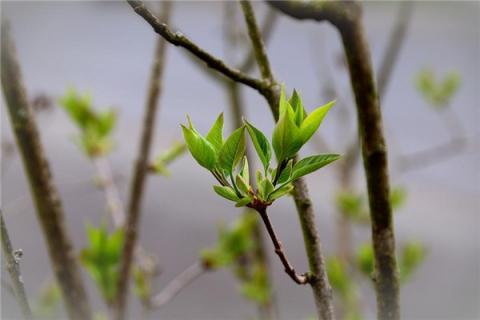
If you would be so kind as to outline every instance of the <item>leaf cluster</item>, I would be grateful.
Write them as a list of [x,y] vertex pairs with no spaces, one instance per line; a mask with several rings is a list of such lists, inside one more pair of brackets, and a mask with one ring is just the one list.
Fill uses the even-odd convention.
[[210,269],[218,269],[224,267],[231,266],[239,258],[245,255],[253,249],[255,245],[253,234],[257,218],[253,215],[242,215],[235,221],[233,225],[229,228],[222,224],[219,226],[218,235],[218,242],[214,247],[202,250],[200,253],[201,260],[206,267]]
[[442,109],[446,108],[454,95],[457,91],[460,85],[460,77],[458,73],[454,72],[449,73],[441,80],[437,79],[432,69],[422,69],[416,77],[415,83],[417,88],[424,98],[434,107],[438,109]]
[[[410,241],[401,247],[399,258],[398,256],[398,262],[400,277],[400,281],[403,283],[410,279],[412,275],[418,268],[425,259],[427,252],[425,247],[419,241]],[[374,269],[374,254],[372,244],[363,244],[358,250],[356,256],[357,266],[362,273],[370,277],[373,275]]]
[[80,135],[75,139],[87,156],[92,157],[102,156],[110,151],[112,147],[111,135],[116,122],[116,115],[113,109],[102,112],[95,110],[92,104],[91,97],[87,95],[81,95],[71,88],[60,100],[60,104],[66,112],[73,123],[77,126],[80,131]]
[[97,228],[91,225],[87,225],[86,230],[88,241],[88,246],[81,251],[80,259],[83,265],[87,270],[99,289],[106,303],[111,305],[116,293],[116,285],[119,274],[119,269],[124,236],[122,229],[119,229],[109,234],[106,227],[103,225]]
[[[253,208],[266,207],[277,199],[289,193],[293,188],[292,183],[299,178],[313,172],[338,159],[340,155],[332,154],[324,154],[311,156],[295,162],[295,155],[312,136],[319,127],[325,116],[333,105],[333,101],[314,110],[311,114],[307,115],[299,94],[295,90],[288,100],[283,87],[279,103],[280,117],[273,131],[271,144],[266,135],[245,119],[244,125],[236,130],[227,138],[223,139],[223,113],[219,116],[205,137],[196,130],[188,117],[188,126],[182,125],[183,132],[187,147],[194,159],[203,167],[210,171],[220,184],[214,187],[215,193],[231,201],[236,202],[237,207],[248,206]],[[247,132],[263,166],[263,170],[256,170],[256,183],[251,182],[249,165],[245,155]],[[271,169],[271,160],[273,151],[277,159],[277,166]]]

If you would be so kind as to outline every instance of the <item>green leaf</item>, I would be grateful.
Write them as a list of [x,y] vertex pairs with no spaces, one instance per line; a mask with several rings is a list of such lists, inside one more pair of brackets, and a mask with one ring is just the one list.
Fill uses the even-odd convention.
[[259,186],[260,196],[261,194],[262,199],[267,200],[270,194],[274,191],[274,187],[271,181],[267,178],[266,178],[262,180]]
[[222,112],[218,117],[210,130],[207,135],[206,138],[213,146],[217,152],[222,148],[223,142],[223,135],[224,117]]
[[257,153],[264,167],[265,171],[267,171],[270,163],[271,157],[271,147],[269,142],[265,135],[251,124],[247,121],[245,121],[248,132]]
[[268,199],[266,200],[273,201],[285,195],[290,193],[293,189],[294,188],[293,185],[289,184],[287,184],[278,188],[270,194]]
[[278,180],[277,184],[282,184],[286,182],[290,179],[293,169],[293,159],[290,159],[286,166],[282,171]]
[[293,112],[288,110],[280,117],[280,118],[275,127],[273,132],[272,141],[273,148],[275,152],[278,162],[280,162],[291,157],[295,155],[300,148],[302,147],[303,143],[301,134],[300,130],[296,125],[293,118]]
[[293,171],[290,180],[293,181],[305,175],[315,171],[340,158],[340,156],[336,154],[326,154],[320,155],[312,156],[305,158],[297,162],[293,167]]
[[335,257],[330,257],[332,258],[327,259],[327,268],[328,278],[333,288],[339,292],[343,298],[347,296],[351,286],[351,281],[347,272],[346,267],[342,260]]
[[279,117],[281,117],[288,109],[292,109],[293,112],[292,106],[289,103],[286,98],[285,86],[284,82],[281,86],[281,89],[279,101]]
[[403,248],[401,254],[399,264],[400,278],[403,283],[410,278],[413,273],[424,260],[426,256],[426,251],[424,247],[420,242],[416,241],[409,241]]
[[250,187],[240,174],[238,174],[236,178],[236,185],[239,190],[244,194],[247,195],[249,192]]
[[192,128],[188,128],[182,125],[181,125],[186,143],[189,150],[194,159],[203,167],[209,170],[214,169],[216,162],[216,153],[214,148],[210,142],[209,142]]
[[331,108],[335,103],[335,101],[332,101],[316,109],[305,118],[300,127],[301,135],[302,142],[305,143],[309,140],[316,131],[320,125],[326,115]]
[[370,276],[371,276],[374,270],[374,258],[373,247],[369,244],[364,244],[358,249],[356,257],[357,264],[359,268],[365,275]]
[[390,193],[390,200],[392,208],[392,210],[396,210],[403,206],[404,205],[406,200],[407,194],[405,189],[401,187],[393,187]]
[[295,113],[295,123],[299,126],[300,126],[306,116],[302,101],[300,96],[296,90],[294,89],[293,93],[290,99],[289,98],[289,102],[293,109]]
[[238,162],[242,159],[245,153],[246,144],[245,143],[245,133],[244,135],[245,127],[243,126],[234,131],[227,139],[220,150],[219,154],[218,163],[219,167],[226,171],[230,175],[231,175]]
[[238,201],[237,202],[235,206],[238,207],[243,207],[251,203],[252,199],[248,196],[247,196],[243,198]]
[[251,184],[250,183],[250,177],[248,161],[247,157],[245,155],[244,160],[243,166],[240,173],[240,174],[247,185]]
[[225,186],[220,186],[214,185],[213,187],[215,192],[219,195],[227,199],[235,202],[239,200],[239,198],[235,192],[231,187]]

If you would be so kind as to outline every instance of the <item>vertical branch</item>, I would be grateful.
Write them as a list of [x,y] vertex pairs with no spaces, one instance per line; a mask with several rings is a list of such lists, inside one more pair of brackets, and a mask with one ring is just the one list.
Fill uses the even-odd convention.
[[119,192],[115,183],[112,172],[111,167],[107,159],[103,157],[94,157],[93,160],[94,165],[99,176],[101,186],[104,191],[105,195],[105,199],[107,204],[107,209],[111,216],[114,227],[119,227],[123,226],[125,218],[125,211],[123,205],[123,203],[120,198]]
[[0,209],[0,228],[1,236],[2,248],[4,255],[6,267],[11,279],[12,283],[12,287],[14,295],[19,305],[22,314],[24,319],[32,319],[32,313],[28,301],[21,274],[19,262],[13,249],[3,215],[3,213]]
[[[293,194],[302,230],[311,274],[309,282],[313,290],[318,315],[320,319],[334,319],[332,292],[327,276],[324,258],[322,254],[319,236],[316,226],[313,208],[305,182],[301,178],[294,182],[294,190]],[[251,5],[249,1],[242,0],[241,3],[246,23],[254,50],[256,59],[262,73],[262,77],[270,83],[269,90],[265,95],[275,119],[278,120],[278,86],[271,71],[267,55],[262,41]]]
[[41,143],[39,133],[34,118],[33,111],[28,103],[26,90],[23,85],[19,65],[17,60],[13,42],[10,36],[9,27],[5,25],[2,27],[1,58],[1,79],[6,102],[17,143],[23,162],[38,216],[46,242],[51,261],[58,283],[61,288],[68,315],[72,319],[84,320],[91,318],[91,312],[72,244],[65,223],[64,213],[56,187],[53,182],[49,166]]
[[372,227],[372,237],[375,259],[375,284],[377,296],[378,319],[400,319],[399,292],[399,282],[395,251],[395,242],[392,213],[389,197],[390,192],[388,172],[387,151],[383,130],[380,106],[375,86],[375,82],[370,60],[370,55],[359,13],[357,17],[339,27],[349,67],[352,87],[354,92],[357,108],[358,127],[360,134],[363,160],[367,182],[367,186]]
[[[151,143],[154,130],[158,101],[160,95],[161,85],[161,81],[164,70],[164,66],[166,46],[166,42],[163,38],[158,38],[156,47],[155,56],[150,81],[143,124],[142,133],[130,191],[130,198],[128,208],[128,212],[125,227],[125,238],[120,267],[120,272],[114,309],[114,319],[125,319],[126,315],[127,299],[132,262],[139,231],[141,211],[141,204],[144,192],[145,181],[148,171],[148,164],[150,155]],[[171,5],[169,1],[162,2],[162,21],[168,21],[170,13]]]

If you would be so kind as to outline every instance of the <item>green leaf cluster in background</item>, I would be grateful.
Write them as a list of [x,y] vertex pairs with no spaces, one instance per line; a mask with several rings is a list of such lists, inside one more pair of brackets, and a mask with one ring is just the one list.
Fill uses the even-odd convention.
[[58,314],[61,309],[61,293],[60,288],[55,281],[47,281],[41,288],[35,299],[32,304],[32,312],[35,319],[49,319],[58,318]]
[[104,225],[97,228],[88,224],[86,230],[88,241],[88,246],[81,251],[81,262],[95,282],[107,304],[112,303],[116,293],[116,285],[119,273],[119,268],[124,235],[122,229],[119,229],[110,234]]
[[[368,205],[367,196],[362,194],[356,194],[352,192],[345,191],[337,192],[336,199],[336,205],[343,214],[347,217],[353,221],[364,224],[369,223],[370,219]],[[391,189],[390,196],[390,200],[393,212],[399,209],[406,203],[407,194],[405,188],[400,186],[396,186]]]
[[150,169],[155,173],[169,177],[170,173],[167,168],[169,164],[184,154],[187,149],[184,143],[177,142],[173,144],[170,148],[163,153],[157,156],[153,162]]
[[255,264],[253,267],[253,272],[251,277],[242,282],[241,291],[244,296],[248,299],[254,301],[259,304],[264,304],[270,301],[271,295],[271,290],[268,281],[268,276],[267,271],[263,266],[259,264]]
[[210,269],[217,269],[231,265],[240,257],[245,255],[254,248],[255,244],[253,240],[253,232],[255,227],[257,216],[249,214],[244,214],[238,218],[230,228],[220,225],[218,235],[218,241],[215,247],[202,250],[200,254],[203,264]]
[[460,78],[459,74],[455,72],[451,72],[445,75],[445,77],[441,80],[437,79],[434,71],[428,68],[425,68],[418,73],[415,80],[416,87],[425,99],[435,108],[442,109],[448,106],[452,98],[457,91],[460,85]]
[[[419,241],[408,241],[399,250],[400,254],[397,258],[399,268],[400,280],[403,283],[410,279],[412,275],[418,268],[424,260],[426,256],[426,249]],[[372,245],[368,243],[360,246],[357,252],[356,259],[358,267],[363,274],[370,277],[372,276],[374,269],[374,254]]]
[[112,108],[103,112],[96,111],[92,104],[91,97],[87,95],[81,95],[71,88],[60,101],[60,104],[66,112],[69,117],[80,130],[80,134],[77,140],[83,151],[90,157],[96,157],[101,156],[109,152],[112,147],[111,135],[116,122],[116,115]]
[[[299,178],[313,172],[338,159],[340,155],[332,154],[315,155],[301,160],[295,163],[294,156],[300,149],[312,136],[319,127],[326,114],[333,105],[333,101],[315,110],[308,116],[299,95],[295,90],[288,101],[282,88],[279,108],[281,117],[273,130],[272,145],[263,132],[245,119],[243,126],[237,129],[228,137],[224,140],[223,133],[223,113],[219,116],[206,136],[202,136],[194,127],[189,117],[187,126],[182,125],[183,132],[187,147],[194,159],[203,167],[210,171],[220,184],[213,187],[218,195],[236,203],[237,207],[248,206],[267,206],[277,199],[289,193],[293,188],[292,183]],[[263,166],[263,170],[256,171],[256,183],[249,181],[250,173],[249,165],[245,155],[246,145],[246,132],[247,132]],[[272,146],[277,158],[277,164],[276,168],[271,168]],[[256,185],[256,190],[252,185]]]

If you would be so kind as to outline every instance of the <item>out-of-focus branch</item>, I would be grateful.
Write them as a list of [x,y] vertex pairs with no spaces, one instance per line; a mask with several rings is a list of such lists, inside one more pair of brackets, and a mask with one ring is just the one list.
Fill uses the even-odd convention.
[[378,89],[378,94],[381,100],[383,98],[391,78],[392,72],[398,60],[398,56],[403,45],[404,41],[412,15],[414,2],[410,1],[404,1],[399,3],[400,8],[396,18],[396,21],[389,37],[387,46],[381,61],[377,77]]
[[[117,290],[117,295],[114,304],[114,319],[121,320],[126,318],[127,300],[130,279],[130,274],[140,226],[141,208],[141,203],[143,198],[145,182],[148,173],[151,144],[155,126],[155,122],[158,102],[160,95],[162,78],[164,71],[165,59],[165,55],[167,44],[164,39],[159,38],[157,42],[152,70],[150,77],[148,93],[146,104],[141,137],[131,185],[127,216],[124,228],[125,232],[120,268],[119,278]],[[168,0],[162,3],[162,20],[168,22],[171,9],[171,4]]]
[[5,260],[6,268],[10,276],[12,284],[11,288],[18,303],[22,314],[24,319],[32,319],[32,314],[31,309],[29,305],[21,274],[19,262],[19,258],[17,257],[16,250],[13,249],[3,215],[3,213],[0,209],[0,230],[1,234],[2,248]]
[[183,271],[165,286],[163,290],[152,298],[150,307],[155,308],[160,308],[173,299],[182,289],[186,287],[199,277],[209,270],[209,269],[204,266],[201,261],[197,261]]
[[387,153],[382,124],[381,111],[371,64],[369,48],[363,30],[361,5],[355,2],[271,1],[270,4],[293,18],[304,20],[329,21],[337,28],[340,33],[349,68],[351,83],[355,97],[357,108],[357,115],[365,173],[367,180],[367,185],[372,227],[372,238],[375,260],[375,285],[377,300],[377,309],[378,319],[400,320],[399,278],[395,252],[395,241],[392,212],[389,197],[390,193],[388,173]]
[[127,1],[137,14],[150,24],[154,31],[164,38],[167,41],[176,46],[179,46],[184,48],[201,60],[205,62],[209,67],[216,70],[225,76],[231,79],[242,83],[262,93],[266,89],[267,85],[263,80],[253,78],[236,69],[229,67],[225,62],[209,53],[201,48],[180,32],[173,32],[166,23],[160,21],[147,9],[142,1],[128,0]]
[[86,294],[70,237],[66,227],[64,213],[56,187],[53,182],[48,162],[43,149],[31,106],[28,103],[26,91],[23,84],[19,65],[17,60],[13,42],[7,25],[2,25],[1,52],[1,79],[7,107],[19,150],[21,155],[39,220],[46,242],[51,261],[58,283],[61,288],[68,315],[71,319],[86,320],[91,319],[91,311]]
[[107,209],[110,214],[112,218],[113,224],[116,228],[122,227],[124,223],[125,217],[125,210],[116,185],[114,181],[112,172],[110,164],[106,158],[102,157],[94,157],[93,162],[95,167],[98,175],[100,187],[104,190],[105,194],[105,198],[107,205]]
[[439,162],[444,161],[459,154],[467,148],[468,144],[468,139],[464,137],[460,137],[458,138],[454,138],[447,142],[434,146],[430,148],[415,152],[411,154],[399,157],[398,162],[398,167],[401,172],[404,172],[428,166]]

